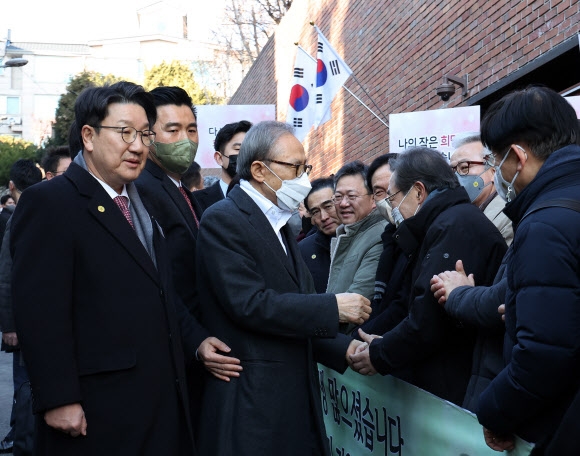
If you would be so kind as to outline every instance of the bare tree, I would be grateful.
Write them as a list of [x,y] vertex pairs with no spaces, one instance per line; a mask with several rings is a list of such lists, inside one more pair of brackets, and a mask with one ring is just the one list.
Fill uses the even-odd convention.
[[256,1],[276,24],[279,24],[284,14],[288,11],[292,4],[292,0],[256,0]]
[[224,19],[219,29],[213,31],[215,44],[224,51],[220,54],[220,64],[227,66],[230,75],[227,86],[233,89],[238,86],[234,81],[238,79],[238,84],[250,68],[273,33],[275,28],[291,5],[293,0],[228,0],[224,13]]

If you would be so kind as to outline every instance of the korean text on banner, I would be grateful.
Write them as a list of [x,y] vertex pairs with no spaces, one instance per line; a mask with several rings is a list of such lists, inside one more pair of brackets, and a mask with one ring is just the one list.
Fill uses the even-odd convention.
[[[349,369],[343,375],[318,364],[324,422],[332,455],[376,455],[387,456],[462,455],[495,456],[499,454],[486,445],[481,426],[473,414],[453,404],[391,376],[362,376]],[[516,445],[509,456],[528,456],[533,446],[516,437]]]
[[295,136],[302,142],[306,137],[314,122],[315,109],[314,108],[314,87],[316,76],[316,62],[302,47],[297,46],[296,58],[293,70],[293,83],[290,94],[288,111],[287,112],[286,122],[292,125],[295,130]]
[[318,33],[317,67],[316,74],[316,112],[314,125],[317,127],[323,124],[331,118],[331,104],[340,89],[352,73],[352,71],[342,59],[317,27],[314,27]]

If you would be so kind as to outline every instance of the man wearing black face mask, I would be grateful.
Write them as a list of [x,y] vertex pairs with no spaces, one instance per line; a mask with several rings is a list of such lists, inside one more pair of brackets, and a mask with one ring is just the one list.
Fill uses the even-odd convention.
[[231,181],[236,174],[237,159],[242,142],[247,132],[253,126],[249,121],[243,120],[238,122],[227,124],[219,130],[214,142],[214,158],[216,162],[221,168],[221,173],[220,180],[210,187],[194,192],[194,196],[204,212],[208,207],[224,198]]
[[[189,168],[196,155],[198,138],[196,113],[190,98],[183,89],[176,87],[160,87],[151,91],[157,111],[157,120],[153,128],[156,134],[156,140],[150,149],[146,167],[135,183],[148,211],[162,227],[167,243],[173,274],[173,280],[177,293],[191,314],[198,318],[198,288],[195,278],[195,256],[201,210],[191,192],[181,184],[181,175]],[[226,381],[241,370],[238,360],[220,355],[218,351],[226,353],[230,351],[229,347],[214,337],[208,337],[196,341],[197,347],[196,356],[212,374]],[[195,424],[198,417],[202,372],[197,363],[192,363],[188,372],[192,416]]]
[[471,132],[462,137],[456,139],[453,144],[455,150],[451,156],[450,165],[455,172],[460,183],[467,191],[472,203],[480,208],[500,232],[509,246],[513,238],[513,230],[511,220],[502,212],[506,202],[498,195],[494,183],[495,168],[487,163],[486,158],[492,153],[481,144],[481,138],[479,132]]

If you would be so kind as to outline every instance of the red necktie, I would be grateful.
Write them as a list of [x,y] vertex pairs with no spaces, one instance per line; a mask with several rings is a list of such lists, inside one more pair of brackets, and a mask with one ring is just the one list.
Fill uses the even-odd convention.
[[197,227],[199,227],[199,222],[194,210],[190,199],[186,192],[182,186],[179,186],[179,190],[185,199],[191,211],[195,221]]
[[115,196],[114,200],[125,217],[133,229],[135,229],[129,208],[128,202],[128,198],[124,196]]

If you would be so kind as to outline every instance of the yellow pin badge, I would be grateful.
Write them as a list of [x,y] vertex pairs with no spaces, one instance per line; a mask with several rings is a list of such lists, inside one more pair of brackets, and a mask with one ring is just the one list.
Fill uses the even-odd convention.
[[106,211],[105,210],[104,206],[100,205],[99,205],[97,209],[98,209],[98,211],[102,213]]

